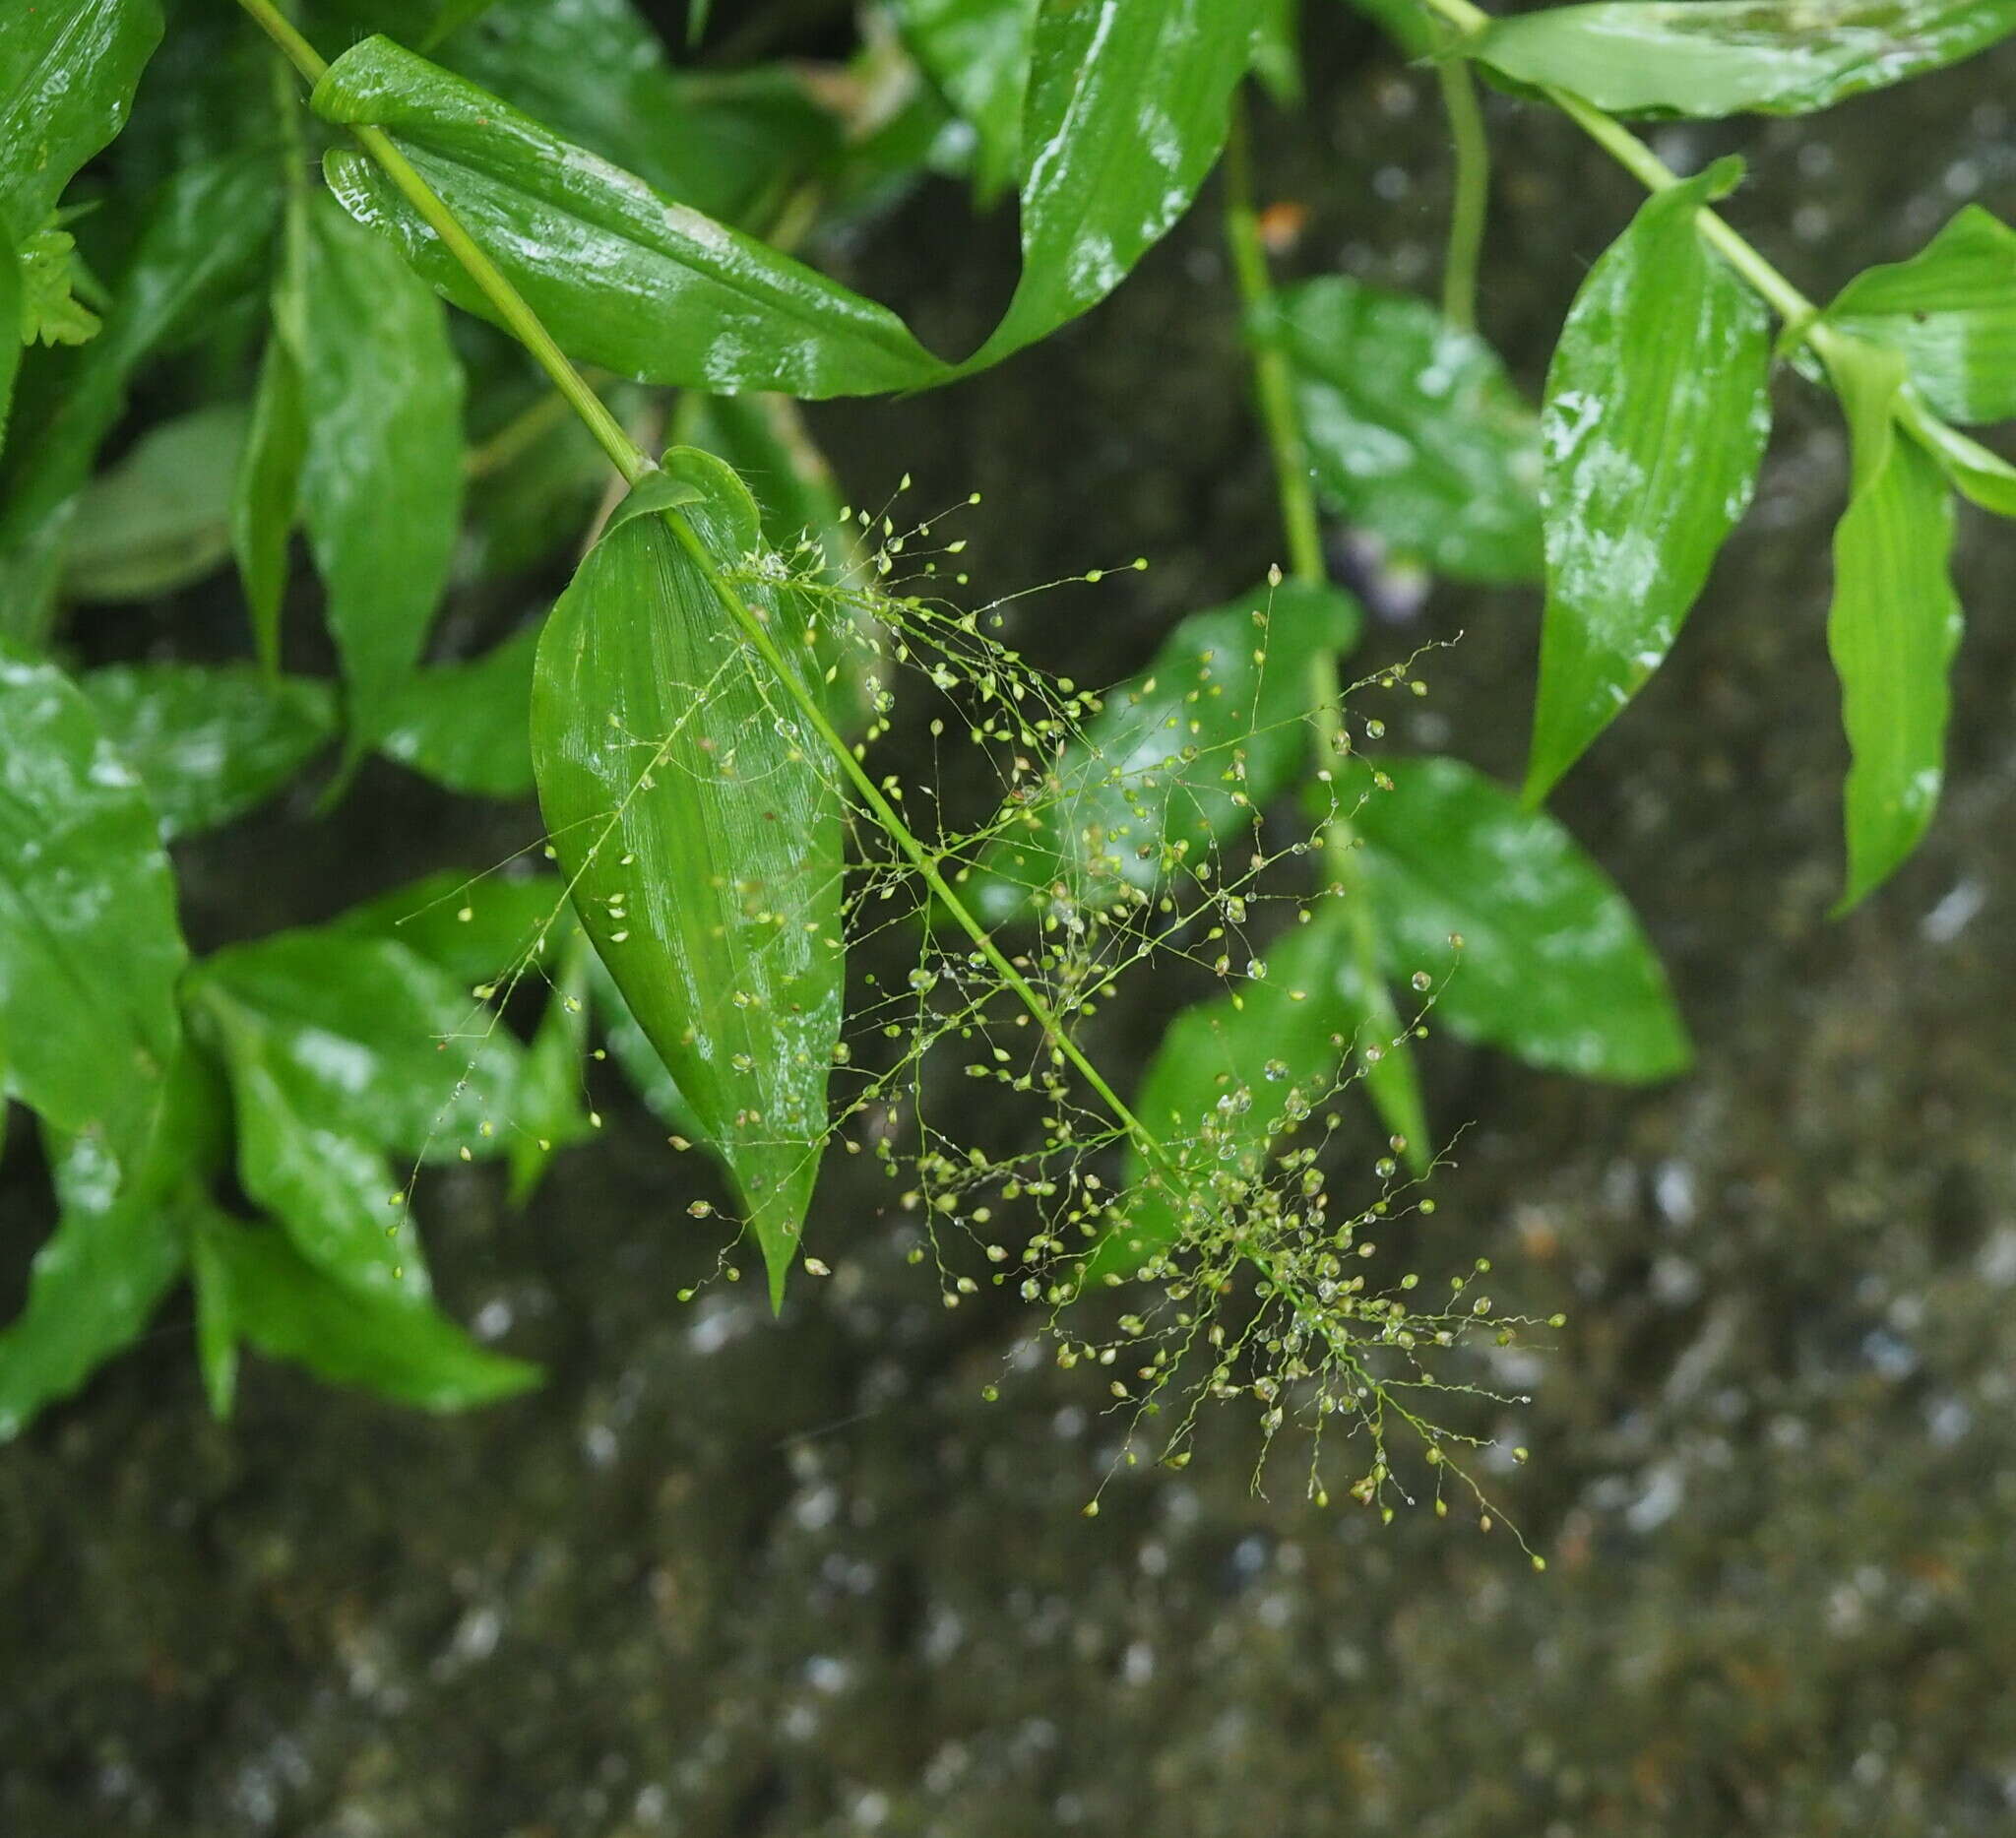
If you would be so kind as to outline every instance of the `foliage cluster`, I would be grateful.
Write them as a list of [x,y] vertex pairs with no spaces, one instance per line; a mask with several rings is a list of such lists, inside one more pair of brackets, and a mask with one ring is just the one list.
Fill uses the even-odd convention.
[[[1490,20],[1462,0],[1367,6],[1443,83],[1460,180],[1439,304],[1327,274],[1275,285],[1240,115],[1247,73],[1295,107],[1298,32],[1337,29],[1282,0],[901,0],[868,9],[845,65],[721,58],[764,27],[695,18],[703,50],[679,64],[630,0],[383,6],[371,0],[48,0],[0,21],[0,319],[20,320],[0,366],[0,1073],[40,1122],[60,1214],[0,1347],[0,1434],[76,1389],[188,1277],[212,1403],[229,1410],[241,1345],[437,1409],[501,1397],[536,1377],[435,1310],[411,1206],[426,1162],[498,1157],[523,1195],[556,1150],[593,1134],[583,1058],[614,1055],[673,1135],[710,1156],[779,1303],[793,1270],[826,1271],[801,1235],[828,1146],[885,1160],[953,1304],[983,1282],[1015,1285],[1143,1419],[1213,1393],[1370,1429],[1354,1492],[1388,1497],[1387,1428],[1418,1429],[1439,1479],[1451,1440],[1410,1402],[1466,1333],[1519,1334],[1467,1271],[1432,1304],[1354,1267],[1422,1195],[1436,1138],[1412,1063],[1426,1024],[1590,1078],[1653,1080],[1685,1066],[1687,1039],[1629,905],[1540,802],[1663,662],[1753,490],[1778,368],[1838,394],[1855,453],[1829,626],[1849,740],[1846,908],[1883,881],[1932,820],[1959,610],[1945,575],[1956,495],[2016,515],[2016,471],[1953,426],[2016,417],[2016,231],[1970,206],[1918,254],[1811,304],[1718,215],[1740,163],[1675,176],[1616,119],[1800,112],[1947,64],[2016,31],[2016,0],[1618,0]],[[1188,207],[1223,156],[1225,224],[1280,489],[1288,570],[1177,624],[1139,676],[1094,696],[1007,648],[999,607],[962,605],[958,540],[845,505],[793,403],[955,385],[1097,306]],[[192,959],[177,920],[172,845],[234,820],[325,761],[325,804],[376,753],[471,797],[538,800],[543,832],[521,859],[472,881],[453,869],[340,916]],[[1538,703],[1523,797],[1454,758],[1388,758],[1339,674],[1363,621],[1324,557],[1324,512],[1407,565],[1460,580],[1544,587]],[[1652,194],[1583,281],[1535,412],[1473,325],[1486,185],[1475,74],[1564,111]],[[992,334],[958,361],[790,249],[859,225],[926,176],[969,176],[979,207],[1016,194],[1022,276]],[[70,622],[106,602],[161,602],[234,565],[243,593],[243,655],[71,667]],[[1223,992],[1180,1013],[1138,1082],[1095,1064],[1084,1026],[1126,977],[1175,956],[1209,969]],[[875,755],[909,694],[993,767],[992,807],[956,814]],[[1334,1202],[1331,1135],[1359,1084],[1390,1141],[1368,1202]],[[941,1124],[935,1091],[965,1076],[1030,1108],[1031,1130],[985,1148]],[[527,613],[472,654],[432,654],[442,608],[484,588]],[[891,989],[855,947],[900,937],[914,967]],[[1425,694],[1413,659],[1357,689]],[[543,587],[586,531],[585,551],[549,611]],[[286,668],[326,642],[336,678]],[[1155,1439],[1182,1460],[1189,1408]],[[1124,1291],[1115,1327],[1085,1292]],[[318,588],[292,580],[298,534]]]

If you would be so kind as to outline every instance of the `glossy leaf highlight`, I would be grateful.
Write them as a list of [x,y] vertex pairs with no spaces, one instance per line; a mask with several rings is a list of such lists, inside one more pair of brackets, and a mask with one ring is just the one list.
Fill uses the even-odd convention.
[[1797,114],[1819,110],[1863,92],[1895,84],[1969,56],[2016,31],[2016,0],[1609,0],[1501,18],[1462,42],[1463,51],[1519,83],[1564,89],[1601,108],[1616,114],[1719,118],[1739,113]]
[[1487,345],[1451,325],[1427,302],[1332,275],[1284,289],[1252,329],[1255,337],[1279,346],[1290,362],[1297,415],[1319,486],[1338,512],[1401,553],[1452,578],[1486,583],[1523,583],[1541,578],[1542,548],[1538,494],[1541,461],[1537,422]]
[[1726,536],[1747,508],[1770,425],[1768,315],[1762,301],[1701,241],[1695,215],[1734,174],[1713,170],[1647,201],[1626,230],[1592,268],[1573,303],[1549,368],[1542,424],[1544,467],[1541,490],[1547,584],[1527,797],[1543,797],[1665,660]]
[[1904,352],[1912,385],[1940,415],[1967,424],[2016,418],[2016,231],[1982,208],[1970,205],[1957,214],[1919,254],[1903,262],[1871,269],[1850,281],[1826,310],[1824,321],[1849,335]]
[[1353,818],[1364,845],[1363,867],[1391,978],[1403,982],[1424,971],[1438,985],[1432,1021],[1541,1067],[1617,1081],[1649,1081],[1684,1070],[1691,1052],[1659,962],[1624,896],[1550,816],[1525,808],[1499,786],[1454,758],[1382,761],[1392,789],[1371,791]]

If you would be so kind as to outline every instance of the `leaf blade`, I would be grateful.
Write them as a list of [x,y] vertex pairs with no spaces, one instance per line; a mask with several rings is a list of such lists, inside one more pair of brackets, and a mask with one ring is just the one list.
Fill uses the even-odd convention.
[[1647,201],[1622,235],[1591,269],[1571,308],[1549,369],[1542,425],[1544,465],[1541,491],[1546,577],[1539,686],[1525,793],[1530,802],[1543,798],[1666,659],[1727,535],[1746,510],[1770,426],[1768,316],[1761,300],[1705,247],[1694,224],[1697,213],[1732,177],[1714,169]]

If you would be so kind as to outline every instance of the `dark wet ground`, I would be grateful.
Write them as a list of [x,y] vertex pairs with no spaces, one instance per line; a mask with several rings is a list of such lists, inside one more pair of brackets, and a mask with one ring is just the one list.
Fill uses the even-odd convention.
[[[1431,1042],[1435,1114],[1472,1121],[1420,1261],[1490,1254],[1500,1301],[1573,1316],[1553,1357],[1499,1375],[1538,1397],[1508,1427],[1535,1455],[1492,1487],[1552,1565],[1536,1577],[1500,1531],[1305,1506],[1290,1447],[1254,1494],[1247,1421],[1225,1415],[1187,1473],[1125,1473],[1080,1517],[1117,1446],[1099,1381],[1037,1362],[978,1398],[1027,1322],[991,1305],[947,1313],[883,1214],[884,1184],[841,1162],[814,1219],[835,1279],[801,1286],[776,1327],[744,1287],[672,1303],[695,1259],[679,1167],[613,1091],[608,1142],[566,1157],[529,1217],[511,1217],[486,1173],[437,1179],[426,1217],[451,1304],[554,1371],[545,1391],[478,1418],[433,1423],[261,1367],[227,1429],[204,1418],[184,1313],[0,1461],[0,1831],[43,1838],[142,1833],[369,1838],[696,1834],[1194,1835],[1994,1834],[2016,1829],[2016,751],[2010,733],[2016,532],[1968,521],[1959,564],[1973,624],[1961,659],[1947,806],[1921,856],[1859,914],[1832,925],[1842,747],[1822,629],[1842,444],[1823,404],[1788,381],[1766,484],[1670,666],[1565,789],[1557,808],[1633,894],[1668,960],[1701,1053],[1692,1077],[1652,1093],[1600,1090]],[[1166,617],[1244,588],[1277,553],[1265,463],[1248,424],[1210,201],[1109,306],[1052,345],[954,393],[820,416],[850,488],[868,497],[909,467],[924,506],[984,489],[971,526],[976,573],[999,588],[1149,552],[1154,571],[1034,605],[1017,634],[1039,657],[1091,680],[1133,666]],[[1676,159],[1742,145],[1755,175],[1732,211],[1812,291],[1915,246],[1967,197],[2016,213],[2010,52],[1805,125],[1679,136]],[[1371,57],[1331,82],[1304,137],[1265,136],[1264,170],[1314,212],[1297,263],[1429,286],[1442,172],[1430,84]],[[1634,200],[1564,126],[1505,103],[1483,318],[1531,387],[1576,280]],[[380,826],[395,809],[417,868],[451,848],[479,863],[512,845],[516,821],[417,799],[388,773],[355,796],[298,882],[275,887],[252,833],[195,864],[194,923],[221,933],[308,916],[398,876]],[[1443,594],[1412,627],[1375,630],[1366,663],[1465,630],[1397,738],[1514,770],[1530,692],[1537,599]],[[1012,275],[1006,222],[973,230],[935,196],[863,247],[858,275],[950,349],[983,329]]]

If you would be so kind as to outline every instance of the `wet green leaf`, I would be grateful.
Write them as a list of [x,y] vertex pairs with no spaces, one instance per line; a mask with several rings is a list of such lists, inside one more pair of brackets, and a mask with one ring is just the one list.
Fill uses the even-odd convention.
[[276,335],[267,340],[245,441],[232,480],[229,508],[229,539],[246,598],[257,653],[268,671],[279,671],[281,652],[281,613],[287,578],[288,546],[298,504],[300,476],[308,435],[298,368],[284,339]]
[[226,1118],[215,1073],[185,1047],[164,1083],[148,1147],[134,1168],[123,1168],[101,1136],[46,1133],[59,1209],[57,1226],[32,1260],[24,1309],[0,1331],[0,1442],[16,1434],[45,1406],[73,1395],[102,1363],[139,1339],[154,1310],[184,1265],[191,1182],[208,1174]]
[[765,539],[778,554],[804,559],[805,544],[817,551],[819,573],[831,581],[859,580],[862,562],[853,529],[841,516],[844,504],[833,471],[812,437],[795,403],[779,395],[705,398],[694,417],[689,442],[724,460],[744,481],[758,504]]
[[252,1053],[285,1079],[311,1121],[401,1157],[451,1158],[466,1146],[474,1155],[496,1153],[517,1080],[520,1046],[507,1029],[464,984],[402,941],[366,935],[351,923],[286,931],[225,949],[205,960],[190,979],[207,1011],[229,1028],[233,1069]]
[[899,0],[895,13],[904,35],[917,61],[971,129],[976,142],[974,171],[976,188],[983,202],[993,199],[1019,175],[1023,111],[1040,0]]
[[1023,272],[1007,314],[965,370],[981,367],[1039,340],[1104,298],[1186,210],[1225,144],[1231,96],[1250,62],[1258,22],[1251,0],[1094,0],[1068,5],[1053,0],[1038,11],[1022,131],[1020,206]]
[[[542,811],[584,926],[733,1177],[780,1297],[827,1135],[825,1092],[841,1017],[841,800],[799,713],[757,653],[739,638],[705,571],[662,520],[646,515],[614,526],[587,558],[550,617],[539,650],[534,692],[533,750]],[[703,494],[681,513],[715,567],[731,570],[762,541],[757,508],[740,481],[714,457],[678,449],[667,470]],[[795,609],[761,582],[736,577],[734,586],[787,649],[804,649]]]
[[163,31],[158,0],[21,0],[0,10],[0,233],[19,245],[39,227],[78,169],[116,136],[126,120],[134,89]]
[[1593,267],[1575,297],[1550,366],[1543,417],[1543,506],[1547,583],[1538,698],[1526,791],[1530,801],[1544,796],[1665,660],[1726,536],[1747,508],[1770,425],[1768,314],[1761,300],[1703,242],[1694,224],[1699,208],[1732,184],[1735,172],[1719,167],[1646,202],[1626,230]]
[[231,821],[269,798],[334,736],[336,726],[334,698],[327,684],[307,677],[271,678],[251,665],[159,664],[113,665],[90,672],[80,680],[100,725],[127,764],[137,773],[160,819],[162,840],[201,833]]
[[17,249],[4,232],[0,230],[0,452],[4,452],[6,431],[11,409],[14,381],[18,370],[22,348],[20,339],[7,335],[7,329],[18,323],[22,309],[22,269]]
[[557,950],[577,925],[560,879],[552,874],[479,874],[446,868],[348,909],[326,928],[363,937],[392,939],[446,972],[459,988],[505,982],[521,968]]
[[1980,423],[2016,417],[2016,232],[1982,208],[1970,205],[1957,214],[1922,251],[1905,262],[1869,269],[1850,282],[1824,312],[1825,322],[1852,336],[1903,351],[1913,386],[1936,412],[1954,421]]
[[1830,366],[1849,420],[1853,458],[1853,491],[1834,538],[1835,586],[1828,626],[1829,647],[1843,690],[1843,718],[1854,758],[1846,784],[1847,883],[1836,913],[1850,909],[1886,878],[1919,843],[1936,807],[1943,777],[1944,738],[1949,707],[1947,673],[1961,634],[1962,614],[1946,569],[1953,536],[1953,506],[1936,461],[1899,431],[1894,416],[1907,368],[1903,355],[1881,348],[1851,343],[1830,350]]
[[188,585],[214,572],[227,555],[230,482],[245,433],[246,413],[237,405],[218,405],[156,423],[115,467],[94,478],[81,496],[62,576],[64,594],[85,601],[144,600]]
[[271,158],[262,151],[183,167],[150,206],[138,244],[117,284],[102,331],[81,349],[50,354],[63,367],[61,388],[42,394],[40,414],[15,420],[0,477],[0,630],[37,643],[55,591],[64,547],[74,523],[75,495],[85,483],[98,448],[123,412],[128,379],[148,356],[197,323],[235,285],[268,244],[278,201]]
[[328,596],[328,614],[348,685],[353,749],[378,738],[419,655],[446,584],[458,528],[462,482],[462,375],[440,303],[386,242],[355,223],[319,192],[310,198],[290,241],[289,271],[276,319],[298,370],[308,438],[298,485],[302,518]]
[[[1185,1009],[1169,1025],[1133,1101],[1135,1114],[1172,1156],[1193,1204],[1243,1206],[1241,1198],[1267,1171],[1269,1148],[1325,1109],[1354,1077],[1387,1081],[1390,1096],[1382,1109],[1414,1120],[1390,1125],[1414,1141],[1425,1139],[1426,1126],[1402,1033],[1367,1002],[1367,986],[1358,975],[1350,898],[1329,897],[1266,951],[1263,977],[1242,981],[1226,996]],[[1185,1206],[1136,1150],[1127,1159],[1126,1228],[1109,1236],[1086,1263],[1090,1280],[1132,1272],[1146,1256],[1174,1242],[1186,1220]]]
[[[572,355],[643,380],[727,391],[767,388],[805,398],[914,388],[952,373],[919,346],[894,314],[742,233],[664,197],[634,176],[568,143],[485,92],[377,37],[340,57],[314,93],[317,111],[333,121],[384,125]],[[393,233],[408,261],[458,304],[483,315],[487,304],[371,160],[339,147],[324,161],[330,186],[347,210]]]
[[[637,174],[664,195],[722,221],[748,223],[776,207],[786,186],[837,148],[840,124],[819,104],[796,67],[782,64],[732,71],[683,71],[672,67],[658,31],[631,0],[578,0],[561,7],[544,0],[500,0],[472,30],[459,35],[442,52],[442,62],[560,135]],[[395,23],[384,28],[396,37],[410,36]]]
[[209,1210],[197,1222],[194,1243],[201,1337],[214,1407],[228,1412],[234,1362],[228,1352],[239,1338],[270,1358],[297,1363],[329,1382],[358,1386],[404,1403],[441,1411],[464,1409],[514,1395],[540,1381],[538,1367],[487,1352],[433,1307],[406,1299],[366,1292],[336,1281],[300,1255],[279,1231],[237,1224]]
[[1180,862],[1196,869],[1217,846],[1254,823],[1261,806],[1291,785],[1310,753],[1313,660],[1351,648],[1362,618],[1354,601],[1340,589],[1290,581],[1180,621],[1140,679],[1117,686],[1055,770],[1054,783],[984,854],[967,886],[979,916],[995,923],[1026,916],[1062,880],[1072,902],[1107,903],[1133,888],[1148,890]]
[[534,665],[540,629],[535,623],[471,662],[437,665],[415,672],[390,701],[380,748],[386,754],[451,790],[472,795],[511,799],[531,794],[533,780],[528,729]]
[[1282,290],[1276,309],[1256,322],[1254,336],[1280,345],[1292,366],[1296,410],[1321,490],[1339,512],[1400,552],[1455,579],[1492,583],[1537,581],[1543,569],[1538,491],[1541,462],[1537,421],[1486,344],[1450,326],[1427,301],[1367,287],[1346,277],[1332,275]]
[[2016,517],[2016,467],[1977,442],[1928,415],[1922,414],[1907,425],[1932,457],[1955,489],[1982,508],[2003,516]]
[[1718,118],[1739,113],[1796,114],[1819,110],[1862,92],[1890,85],[1966,58],[2016,30],[2015,0],[1612,0],[1501,18],[1462,43],[1465,51],[1520,84],[1558,86],[1614,114]]
[[1647,1081],[1684,1070],[1691,1052],[1660,965],[1626,899],[1550,816],[1524,808],[1509,792],[1456,759],[1424,758],[1383,762],[1393,789],[1371,791],[1353,818],[1364,842],[1363,868],[1392,979],[1404,982],[1423,971],[1439,985],[1432,1020],[1542,1067],[1618,1081]]
[[85,696],[60,670],[0,646],[0,1040],[6,1046],[8,1090],[68,1135],[98,1131],[114,1156],[124,1160],[144,1141],[161,1078],[173,1059],[181,1033],[174,991],[187,957],[175,911],[174,886],[155,815],[137,776],[106,737]]

